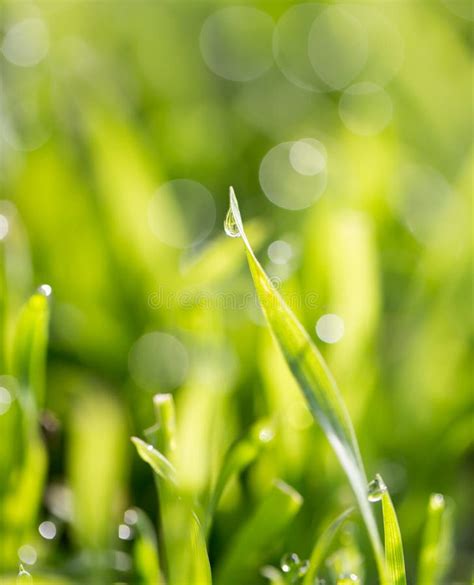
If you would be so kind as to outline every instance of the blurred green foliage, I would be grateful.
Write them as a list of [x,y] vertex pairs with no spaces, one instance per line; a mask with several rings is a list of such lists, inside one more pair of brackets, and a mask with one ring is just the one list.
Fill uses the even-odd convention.
[[[409,583],[415,582],[422,541],[434,548],[440,517],[433,515],[425,528],[427,502],[432,492],[444,493],[454,527],[454,548],[442,557],[450,567],[445,582],[469,582],[470,570],[473,465],[472,318],[472,33],[468,3],[454,1],[355,5],[328,14],[326,5],[278,3],[249,2],[228,17],[215,12],[231,4],[200,2],[1,2],[0,185],[0,556],[2,576],[16,575],[20,561],[39,583],[153,583],[160,569],[152,552],[161,541],[151,528],[159,513],[152,472],[137,456],[129,437],[134,435],[156,444],[154,393],[172,392],[176,406],[175,439],[180,449],[179,475],[185,492],[211,506],[227,452],[228,477],[209,528],[209,561],[217,582],[264,583],[259,566],[277,564],[285,552],[307,559],[323,529],[354,501],[322,430],[313,425],[303,400],[259,313],[241,246],[223,234],[229,184],[234,186],[248,224],[247,234],[263,265],[328,360],[347,404],[370,477],[380,472],[390,489],[401,528]],[[332,584],[344,573],[356,573],[369,585],[376,582],[374,563],[360,519],[353,513],[335,536],[321,573]],[[316,322],[329,313],[343,318],[344,336],[332,345],[317,338]],[[273,438],[263,450],[252,433],[260,420],[271,421]],[[279,239],[290,245],[290,258],[276,257],[267,247]],[[43,521],[54,521],[57,533],[46,539],[38,528]],[[265,536],[259,517],[269,518],[282,512]],[[428,585],[430,570],[426,550],[419,569]],[[316,150],[326,166],[322,174],[311,167]],[[256,556],[239,564],[235,554],[248,554],[249,537]],[[47,368],[43,370],[48,312],[50,316]],[[52,296],[34,292],[44,282],[53,288]],[[289,161],[281,157],[291,144]]]

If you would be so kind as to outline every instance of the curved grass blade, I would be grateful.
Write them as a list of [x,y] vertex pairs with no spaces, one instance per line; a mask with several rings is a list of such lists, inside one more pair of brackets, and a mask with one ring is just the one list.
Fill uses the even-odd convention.
[[274,433],[272,427],[259,420],[252,428],[248,434],[234,443],[229,449],[224,458],[223,464],[212,492],[206,512],[205,522],[206,534],[208,534],[211,526],[213,517],[218,504],[224,490],[231,478],[237,476],[243,469],[251,464],[258,456],[264,447],[273,439]]
[[317,572],[327,554],[331,544],[338,531],[353,511],[353,507],[342,513],[333,521],[326,528],[318,539],[311,554],[308,570],[304,578],[302,585],[313,585],[317,576]]
[[418,585],[437,585],[441,583],[451,560],[452,550],[452,534],[453,530],[452,519],[452,509],[441,494],[432,494],[428,504],[427,519],[423,537],[422,546],[419,562],[418,575]]
[[13,355],[13,372],[19,382],[22,400],[28,413],[33,417],[35,412],[43,406],[44,398],[45,369],[46,365],[46,352],[48,337],[49,309],[49,298],[51,291],[49,286],[43,285],[30,298],[23,308],[16,328]]
[[134,527],[137,535],[134,542],[133,553],[135,564],[135,568],[141,579],[140,582],[146,585],[150,584],[165,585],[160,570],[159,556],[156,535],[152,523],[144,512],[141,509],[135,508],[136,520]]
[[241,584],[249,583],[265,560],[265,556],[272,545],[276,537],[280,535],[299,510],[303,501],[301,495],[282,481],[275,481],[270,491],[258,506],[255,512],[240,529],[229,544],[227,551],[217,568],[215,581],[216,585]]
[[390,585],[406,585],[406,577],[402,539],[397,517],[389,492],[381,476],[377,474],[376,478],[373,482],[376,486],[373,502],[381,498],[382,504],[385,544],[385,550],[386,564]]
[[231,187],[230,192],[230,207],[225,224],[225,232],[232,237],[241,237],[245,246],[249,266],[260,303],[270,328],[289,366],[305,397],[312,415],[322,428],[346,473],[356,498],[370,538],[377,564],[381,585],[386,583],[385,565],[382,545],[372,510],[367,499],[367,481],[352,423],[334,379],[322,356],[300,323],[279,294],[256,258],[244,230],[235,193]]
[[131,440],[135,446],[139,455],[145,462],[149,464],[153,471],[166,481],[175,486],[177,485],[176,471],[171,463],[167,458],[151,445],[136,437],[132,437]]

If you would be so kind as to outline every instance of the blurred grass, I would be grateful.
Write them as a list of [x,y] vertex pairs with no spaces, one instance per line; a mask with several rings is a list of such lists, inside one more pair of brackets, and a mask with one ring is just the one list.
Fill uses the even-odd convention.
[[[200,52],[199,37],[204,21],[221,3],[2,3],[0,11],[1,74],[0,111],[0,213],[8,222],[8,234],[0,233],[0,384],[11,398],[0,404],[0,527],[1,577],[18,572],[20,546],[33,546],[39,559],[27,568],[38,582],[90,582],[91,573],[103,582],[149,583],[159,569],[151,552],[157,545],[143,524],[130,525],[132,540],[117,536],[125,509],[136,505],[154,520],[159,512],[151,473],[135,455],[129,439],[156,425],[150,391],[173,393],[185,489],[207,503],[233,445],[261,420],[269,421],[276,436],[258,455],[229,478],[220,498],[209,535],[209,556],[213,570],[228,557],[230,536],[252,523],[252,515],[269,501],[276,477],[290,484],[305,502],[245,576],[245,583],[263,583],[257,564],[275,564],[288,551],[309,559],[318,533],[353,502],[339,468],[321,432],[313,426],[295,384],[262,322],[239,247],[222,234],[229,184],[235,186],[245,218],[249,218],[248,235],[269,275],[283,276],[280,291],[312,336],[320,316],[332,312],[344,318],[345,336],[336,344],[319,343],[349,407],[369,477],[380,471],[390,488],[402,531],[408,582],[414,582],[420,549],[424,551],[417,578],[430,582],[429,552],[435,545],[438,519],[432,510],[425,525],[426,500],[436,491],[453,501],[453,551],[445,583],[470,581],[473,460],[472,325],[472,32],[469,20],[455,13],[460,4],[446,2],[384,5],[378,8],[403,38],[403,65],[386,88],[394,110],[390,125],[373,136],[358,136],[344,125],[337,110],[341,92],[313,93],[290,83],[274,63],[260,78],[246,82],[227,81],[211,72]],[[324,143],[328,158],[328,183],[322,197],[306,210],[292,211],[272,205],[259,186],[260,160],[278,143],[310,137]],[[148,224],[148,203],[162,183],[181,178],[200,182],[214,197],[217,221],[209,236],[187,249],[174,249],[156,238]],[[45,383],[31,379],[27,396],[36,396],[34,412],[25,425],[24,376],[28,360],[16,358],[29,335],[16,333],[22,326],[22,309],[42,282],[53,286]],[[129,351],[143,334],[156,331],[172,334],[183,348],[188,362],[173,361],[181,381],[170,389],[155,375],[152,389],[143,389],[129,370]],[[338,533],[321,574],[333,583],[340,567],[353,567],[370,585],[374,580],[374,565],[358,519],[350,519]],[[10,27],[31,17],[44,21],[49,39],[46,57],[33,67],[13,64],[4,43]],[[171,233],[193,235],[197,216],[182,211],[172,189],[162,193],[157,203]],[[267,244],[280,239],[291,242],[293,254],[287,277],[267,257]],[[417,209],[408,166],[429,182],[428,198]],[[289,2],[251,4],[277,20],[291,7]],[[47,519],[56,522],[58,536],[48,541],[38,534],[38,523]],[[166,361],[154,355],[141,361],[146,373],[160,371]],[[42,378],[42,359],[37,358],[32,375]],[[376,53],[382,58],[391,51],[389,41]],[[10,506],[22,526],[5,511]]]

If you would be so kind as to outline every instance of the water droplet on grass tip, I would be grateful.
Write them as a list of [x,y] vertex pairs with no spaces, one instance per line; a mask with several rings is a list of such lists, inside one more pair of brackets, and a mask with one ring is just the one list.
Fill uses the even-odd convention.
[[237,238],[241,236],[239,228],[236,221],[233,213],[232,208],[229,208],[224,223],[224,228],[226,235],[233,238]]
[[382,499],[383,495],[387,490],[387,488],[381,477],[378,474],[375,479],[370,482],[368,486],[368,500],[373,503],[380,501]]
[[57,529],[55,524],[51,521],[44,521],[39,525],[38,530],[41,536],[47,540],[51,540],[54,539],[57,533]]
[[356,574],[352,573],[350,574],[344,575],[338,578],[337,583],[337,585],[353,585],[354,583],[358,583],[360,582],[359,578]]
[[52,288],[50,285],[46,284],[41,284],[37,289],[37,293],[38,293],[46,297],[50,297],[52,293]]
[[283,556],[280,562],[280,565],[283,572],[286,573],[294,572],[295,570],[299,569],[301,562],[299,556],[295,553],[288,553]]
[[4,239],[5,239],[8,234],[9,230],[9,224],[8,219],[4,215],[0,214],[0,241]]
[[19,570],[18,575],[16,581],[18,583],[24,584],[25,583],[33,583],[33,579],[30,573],[24,569],[23,565],[21,563],[19,566]]

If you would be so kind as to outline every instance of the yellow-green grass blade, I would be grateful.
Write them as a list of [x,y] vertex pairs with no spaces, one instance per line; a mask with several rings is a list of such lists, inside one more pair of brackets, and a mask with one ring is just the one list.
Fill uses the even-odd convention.
[[153,471],[166,481],[175,486],[177,485],[176,471],[170,461],[161,453],[150,444],[137,437],[132,437],[131,440],[135,446],[139,455],[145,462],[149,464]]
[[16,328],[13,355],[13,372],[20,384],[21,399],[29,415],[34,416],[37,409],[43,407],[44,397],[45,361],[48,336],[49,310],[49,298],[51,290],[47,285],[43,285],[36,293],[32,295],[22,310]]
[[377,475],[375,481],[378,485],[378,493],[381,497],[383,517],[386,565],[390,585],[406,585],[406,577],[402,538],[396,513],[388,490],[380,475]]
[[270,424],[264,421],[258,421],[244,437],[236,441],[229,449],[226,454],[216,482],[211,494],[207,508],[205,521],[206,533],[209,533],[210,528],[215,511],[224,490],[231,478],[235,477],[255,460],[264,448],[273,438],[274,432]]
[[367,481],[352,423],[334,379],[322,356],[307,333],[279,294],[256,258],[244,230],[236,197],[231,187],[230,194],[230,208],[226,220],[225,228],[228,235],[236,237],[240,236],[244,242],[249,266],[260,303],[270,328],[283,354],[288,365],[305,397],[312,415],[322,428],[346,473],[356,498],[370,538],[378,568],[381,585],[386,583],[385,563],[382,545],[373,513],[367,498]]
[[203,529],[193,509],[193,495],[184,492],[175,465],[179,457],[176,441],[175,405],[172,394],[156,394],[153,399],[156,423],[152,433],[157,448],[133,436],[132,440],[139,454],[152,468],[156,475],[155,477],[159,502],[159,521],[160,557],[168,585],[181,585],[181,583],[198,583],[202,585],[211,585],[211,573]]
[[452,515],[452,508],[441,494],[432,494],[429,499],[426,524],[425,526],[419,562],[418,575],[418,585],[437,585],[441,583],[451,560],[452,552],[452,534],[453,530]]
[[317,541],[313,549],[310,557],[308,570],[304,578],[302,585],[313,585],[317,576],[317,573],[329,549],[334,538],[341,527],[353,511],[352,507],[341,514],[327,526]]
[[164,581],[160,570],[160,566],[156,535],[152,523],[146,514],[140,509],[135,508],[136,520],[134,527],[136,534],[133,550],[135,569],[140,577],[142,583],[149,584],[164,585]]
[[303,501],[301,495],[282,481],[275,481],[271,489],[258,506],[254,513],[231,540],[226,553],[217,568],[215,580],[216,585],[246,585],[258,574],[258,570],[264,563],[269,550],[278,536],[284,531],[299,510]]

